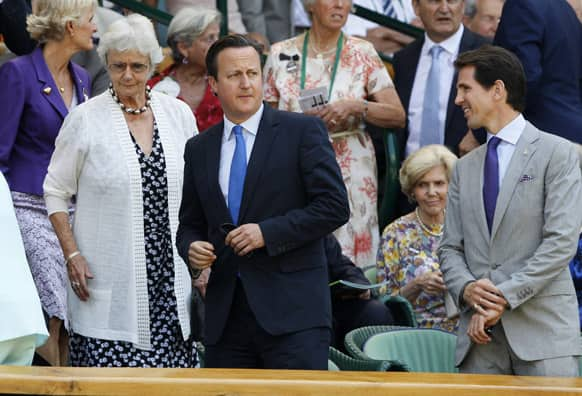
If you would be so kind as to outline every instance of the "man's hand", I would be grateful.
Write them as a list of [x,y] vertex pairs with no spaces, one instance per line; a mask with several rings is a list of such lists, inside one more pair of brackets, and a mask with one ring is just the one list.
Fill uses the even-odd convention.
[[485,315],[487,310],[494,310],[503,312],[507,303],[507,302],[498,288],[488,279],[484,278],[470,283],[466,286],[463,294],[463,298],[466,303],[480,314]]
[[250,223],[238,227],[227,234],[225,241],[225,244],[232,247],[235,253],[240,256],[244,256],[256,249],[263,248],[265,244],[261,229],[258,224]]
[[192,242],[189,248],[188,253],[189,262],[191,267],[197,270],[203,270],[210,267],[216,259],[216,255],[214,253],[214,247],[211,243],[204,241],[196,241]]
[[486,320],[484,316],[478,313],[474,313],[470,321],[467,332],[468,335],[473,342],[477,344],[488,344],[491,340],[490,336],[486,333]]

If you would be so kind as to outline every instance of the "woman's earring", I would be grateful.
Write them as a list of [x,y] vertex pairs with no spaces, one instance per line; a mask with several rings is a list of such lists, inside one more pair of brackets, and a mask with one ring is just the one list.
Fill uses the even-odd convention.
[[182,64],[188,64],[189,62],[187,58],[185,57],[183,57],[182,60]]

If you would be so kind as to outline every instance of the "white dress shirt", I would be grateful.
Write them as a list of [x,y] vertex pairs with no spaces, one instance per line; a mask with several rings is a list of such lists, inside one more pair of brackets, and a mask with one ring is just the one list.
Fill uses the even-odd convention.
[[[224,119],[224,127],[221,146],[219,170],[219,184],[224,197],[225,202],[228,206],[228,194],[230,175],[230,170],[236,145],[236,139],[232,131],[233,128],[236,124],[229,120],[225,114]],[[243,137],[245,141],[247,162],[248,165],[264,109],[264,104],[261,104],[259,110],[252,116],[241,124],[243,131]]]
[[[455,71],[454,62],[457,58],[464,28],[461,24],[460,28],[449,38],[439,43],[433,42],[426,33],[415,76],[408,109],[409,134],[406,146],[406,157],[420,148],[420,135],[422,120],[422,114],[424,106],[424,93],[430,68],[432,62],[432,58],[429,52],[433,46],[438,45],[444,49],[438,58],[440,66],[441,76],[439,90],[439,125],[438,125],[440,136],[445,136],[444,132],[449,98]],[[444,141],[439,143],[444,145]]]
[[500,187],[516,147],[518,141],[526,126],[526,122],[523,116],[520,113],[517,117],[504,127],[495,135],[488,132],[487,137],[487,143],[494,135],[501,140],[497,148],[499,176],[499,185]]

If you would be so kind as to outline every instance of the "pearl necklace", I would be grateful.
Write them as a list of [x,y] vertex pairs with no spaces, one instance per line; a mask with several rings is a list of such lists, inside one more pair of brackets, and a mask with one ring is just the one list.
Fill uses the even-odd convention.
[[439,237],[443,235],[443,225],[441,225],[441,231],[439,232],[434,232],[427,227],[421,219],[419,211],[419,207],[417,206],[415,210],[415,212],[416,218],[422,229],[428,234],[434,236]]
[[150,107],[151,103],[151,98],[152,96],[150,87],[146,85],[146,91],[145,89],[146,97],[146,102],[144,106],[138,109],[135,109],[127,107],[121,102],[113,88],[112,83],[109,86],[109,91],[112,96],[114,100],[120,107],[124,111],[129,114],[138,115],[146,112],[149,107]]

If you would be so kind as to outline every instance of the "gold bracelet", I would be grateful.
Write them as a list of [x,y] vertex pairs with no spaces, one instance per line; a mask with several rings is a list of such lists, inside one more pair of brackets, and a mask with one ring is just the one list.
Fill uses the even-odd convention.
[[82,254],[81,253],[81,252],[77,250],[76,250],[67,257],[65,261],[65,265],[66,265],[75,257]]

